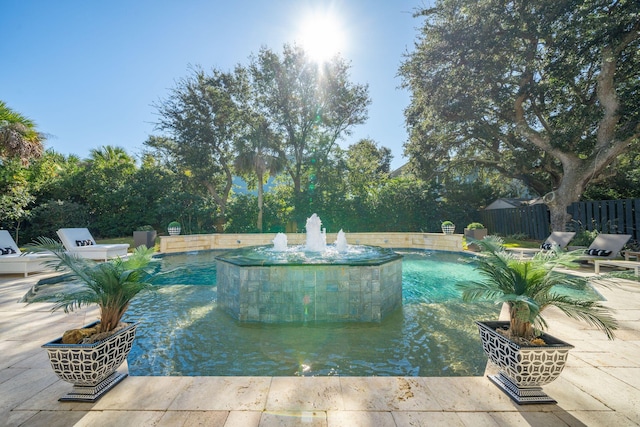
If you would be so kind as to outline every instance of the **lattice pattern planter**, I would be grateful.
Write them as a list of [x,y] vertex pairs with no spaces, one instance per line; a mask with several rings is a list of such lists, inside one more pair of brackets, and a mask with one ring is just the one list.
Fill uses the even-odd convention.
[[446,234],[453,234],[455,231],[455,225],[442,225],[441,228],[443,233]]
[[557,403],[543,392],[541,386],[554,381],[564,369],[569,351],[574,346],[544,333],[541,337],[547,342],[547,346],[521,346],[511,341],[495,330],[499,328],[506,329],[510,326],[508,321],[486,321],[484,322],[477,322],[484,351],[492,362],[501,369],[498,375],[489,376],[489,379],[493,382],[515,401],[520,404]]
[[[128,375],[116,372],[117,368],[125,361],[132,346],[138,324],[135,323],[119,331],[113,335],[101,341],[90,344],[62,344],[61,337],[42,346],[47,350],[50,362],[54,371],[59,378],[74,385],[72,392],[58,400],[63,401],[95,401]],[[99,322],[86,326],[91,327]]]

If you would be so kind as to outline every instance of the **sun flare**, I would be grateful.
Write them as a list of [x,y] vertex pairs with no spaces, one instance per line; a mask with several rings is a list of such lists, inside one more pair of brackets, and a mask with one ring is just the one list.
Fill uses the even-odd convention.
[[307,15],[304,19],[300,21],[299,34],[297,40],[312,60],[319,62],[324,62],[329,60],[337,54],[343,53],[346,46],[346,32],[337,16],[330,12],[320,12],[316,11]]

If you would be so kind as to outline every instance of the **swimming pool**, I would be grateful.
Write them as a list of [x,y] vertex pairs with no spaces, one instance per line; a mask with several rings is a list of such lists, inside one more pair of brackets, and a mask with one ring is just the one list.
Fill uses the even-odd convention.
[[163,256],[161,260],[163,270],[184,265],[184,270],[166,276],[157,290],[140,296],[131,304],[126,320],[141,320],[137,336],[128,360],[131,375],[249,376],[333,375],[352,376],[455,376],[482,375],[486,365],[474,320],[496,318],[500,308],[490,303],[463,303],[455,286],[455,282],[475,277],[473,266],[460,261],[461,254],[426,251],[400,251],[403,255],[403,306],[379,323],[326,323],[270,324],[238,323],[216,306],[215,251]]

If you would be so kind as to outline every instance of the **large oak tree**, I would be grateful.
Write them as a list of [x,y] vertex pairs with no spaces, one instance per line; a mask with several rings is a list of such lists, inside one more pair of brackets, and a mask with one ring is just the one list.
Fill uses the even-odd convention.
[[510,0],[440,0],[434,8],[420,10],[416,15],[425,19],[415,50],[408,54],[400,69],[404,86],[412,92],[411,105],[405,110],[410,137],[405,147],[413,166],[424,173],[461,163],[491,168],[509,177],[520,179],[544,198],[550,208],[552,229],[561,231],[570,218],[566,211],[568,205],[578,200],[588,184],[608,175],[621,153],[639,151],[640,83],[640,3],[636,0]]

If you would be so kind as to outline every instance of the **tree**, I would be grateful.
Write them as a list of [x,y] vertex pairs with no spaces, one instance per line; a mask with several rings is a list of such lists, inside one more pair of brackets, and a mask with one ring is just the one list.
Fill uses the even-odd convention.
[[134,175],[136,171],[135,159],[128,155],[122,147],[105,146],[90,150],[90,156],[86,163],[86,168],[80,176],[80,180],[83,184],[83,195],[94,219],[94,225],[98,234],[104,237],[114,237],[132,233],[135,225],[124,222],[128,208],[125,202],[128,194],[127,184]]
[[249,69],[252,77],[252,85],[260,111],[281,137],[280,156],[287,159],[286,171],[291,177],[294,188],[294,199],[298,208],[297,216],[300,220],[306,213],[300,209],[305,190],[302,185],[303,178],[309,175],[312,168],[316,181],[320,181],[320,174],[337,144],[338,139],[350,134],[354,126],[365,122],[367,117],[367,108],[370,103],[367,85],[352,84],[349,79],[347,63],[338,56],[329,62],[321,64],[313,62],[299,46],[285,44],[281,57],[268,48],[262,48],[257,56],[252,59]]
[[242,95],[241,71],[231,72],[223,72],[214,68],[209,76],[202,69],[193,69],[193,76],[181,80],[171,93],[168,99],[156,105],[160,116],[157,128],[169,132],[170,138],[149,139],[145,144],[170,154],[182,171],[202,186],[218,205],[220,219],[224,222],[227,202],[232,188],[233,172],[233,141],[239,136],[243,126],[237,98]]
[[640,3],[634,0],[606,2],[599,0],[556,1],[440,0],[434,8],[420,10],[416,15],[426,18],[415,51],[409,54],[400,69],[404,86],[412,91],[412,102],[405,112],[410,138],[405,147],[413,166],[424,173],[453,165],[457,162],[473,163],[496,169],[506,176],[520,179],[545,198],[550,208],[552,229],[561,231],[569,220],[566,208],[580,197],[587,185],[606,176],[606,170],[623,152],[638,151],[640,128]]
[[[255,185],[258,191],[257,203],[258,207],[256,226],[258,232],[263,232],[263,226],[264,183],[267,176],[273,176],[280,172],[283,168],[285,159],[279,156],[277,149],[276,138],[266,121],[262,118],[258,118],[252,122],[254,123],[249,134],[242,137],[237,140],[236,145],[237,156],[234,162],[235,169],[239,174],[249,177],[255,173]],[[252,180],[248,178],[248,183],[250,186]]]
[[0,101],[0,158],[17,157],[26,165],[30,159],[40,157],[43,152],[43,142],[45,139],[44,135],[36,130],[35,123],[31,120],[6,106],[6,102]]
[[0,165],[0,225],[7,228],[11,227],[16,231],[14,236],[16,243],[19,243],[19,233],[20,223],[28,217],[28,207],[35,199],[30,189],[29,183],[27,179],[27,170],[17,157],[2,161]]

